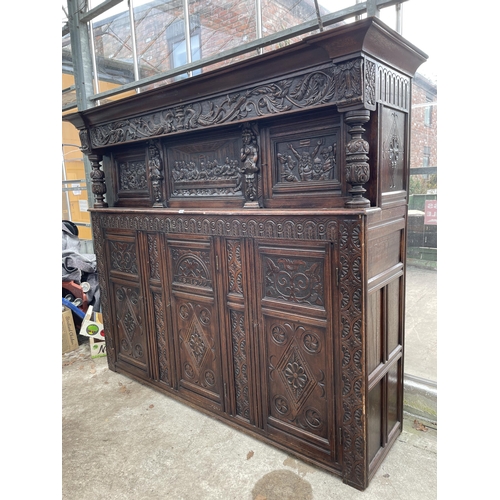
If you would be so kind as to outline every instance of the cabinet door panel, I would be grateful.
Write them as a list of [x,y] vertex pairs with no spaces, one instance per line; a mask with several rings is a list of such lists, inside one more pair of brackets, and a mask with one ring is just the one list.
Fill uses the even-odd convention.
[[144,302],[141,294],[139,285],[117,280],[111,279],[111,288],[114,307],[113,306],[114,315],[113,320],[115,336],[115,343],[117,351],[118,363],[125,362],[144,372],[147,372],[147,362],[148,358],[146,329],[144,323],[145,319],[143,307]]
[[179,391],[183,392],[187,391],[191,398],[216,410],[222,410],[222,400],[221,361],[218,317],[214,287],[213,245],[209,238],[197,239],[191,235],[189,239],[182,237],[167,239],[172,316],[177,372],[179,383]]
[[259,294],[259,309],[262,344],[261,364],[265,368],[262,381],[264,418],[267,431],[278,440],[285,442],[294,448],[317,458],[334,455],[334,406],[333,345],[329,302],[332,296],[330,254],[329,244],[301,242],[300,246],[295,243],[293,247],[281,245],[258,245],[258,271],[260,275]]

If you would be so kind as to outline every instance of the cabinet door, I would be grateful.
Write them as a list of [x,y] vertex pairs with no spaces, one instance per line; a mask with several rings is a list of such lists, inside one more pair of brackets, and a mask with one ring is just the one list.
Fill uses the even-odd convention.
[[331,275],[331,250],[329,244],[300,242],[287,245],[281,241],[274,244],[262,243],[257,244],[257,292],[261,332],[261,354],[264,421],[265,428],[270,436],[311,457],[331,462],[335,457],[335,427],[334,376],[333,363],[334,353],[331,311],[332,298]]
[[167,258],[169,265],[169,289],[171,296],[171,309],[178,383],[178,388],[184,397],[212,410],[222,411],[221,355],[217,306],[215,294],[214,252],[212,238],[180,235],[175,237],[168,235],[167,240]]
[[121,365],[129,371],[143,377],[148,374],[149,364],[146,318],[144,307],[144,301],[141,289],[141,274],[138,256],[138,249],[137,236],[135,232],[118,231],[114,232],[109,231],[106,238],[110,288],[112,309],[111,314],[112,326],[111,330],[116,348],[117,364]]

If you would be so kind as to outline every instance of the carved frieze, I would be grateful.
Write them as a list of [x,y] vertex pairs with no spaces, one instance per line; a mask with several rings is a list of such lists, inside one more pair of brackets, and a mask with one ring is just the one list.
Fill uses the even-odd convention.
[[221,217],[216,215],[183,215],[179,214],[161,215],[149,215],[141,213],[131,214],[112,214],[101,213],[95,214],[103,228],[109,228],[152,231],[181,234],[196,234],[213,236],[244,237],[263,237],[284,239],[336,241],[338,222],[332,217],[317,215],[311,217],[303,216],[253,216],[241,214],[238,219]]
[[[250,120],[286,112],[303,110],[327,104],[350,105],[363,102],[365,91],[365,76],[362,57],[337,64],[323,65],[307,72],[247,88],[243,88],[222,96],[209,97],[188,103],[167,108],[132,118],[119,120],[89,128],[91,147],[97,148],[177,133],[188,130],[199,129],[237,122],[243,120]],[[366,71],[368,95],[373,96],[374,80],[374,71]]]

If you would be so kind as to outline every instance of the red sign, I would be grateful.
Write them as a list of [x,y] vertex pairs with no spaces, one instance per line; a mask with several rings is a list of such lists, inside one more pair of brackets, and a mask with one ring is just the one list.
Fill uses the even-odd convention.
[[437,200],[426,200],[425,203],[425,207],[424,224],[427,225],[437,225]]

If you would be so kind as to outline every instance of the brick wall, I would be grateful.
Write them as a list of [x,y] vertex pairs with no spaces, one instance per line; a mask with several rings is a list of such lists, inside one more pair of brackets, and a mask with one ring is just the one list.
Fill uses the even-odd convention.
[[[411,151],[410,168],[424,167],[424,148],[428,148],[429,156],[429,162],[428,166],[437,167],[437,86],[418,73],[413,80],[412,94],[412,120],[411,141],[410,145]],[[426,108],[430,109],[430,126],[425,124],[425,118]]]

